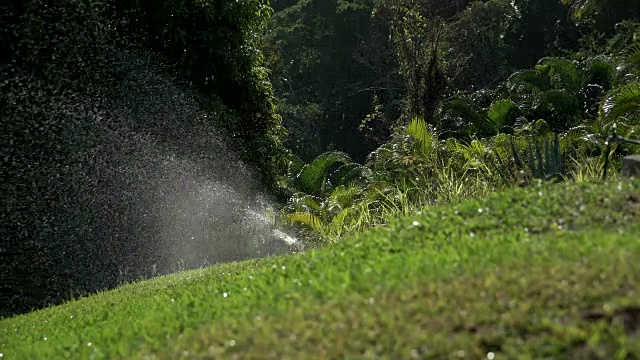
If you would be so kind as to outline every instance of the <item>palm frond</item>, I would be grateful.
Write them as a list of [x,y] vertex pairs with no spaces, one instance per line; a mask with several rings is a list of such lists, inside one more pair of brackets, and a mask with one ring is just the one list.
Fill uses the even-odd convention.
[[516,104],[512,100],[508,99],[504,99],[502,100],[498,100],[493,103],[488,111],[488,116],[493,122],[498,129],[499,129],[505,126],[509,126],[513,125],[516,119],[517,115],[518,108]]
[[296,177],[300,172],[304,166],[305,165],[303,161],[298,157],[294,155],[292,155],[287,168],[287,176],[292,179]]
[[544,117],[549,120],[548,124],[555,130],[563,130],[573,125],[581,115],[583,110],[580,102],[575,93],[564,90],[553,89],[542,93],[537,96],[534,104],[533,109],[538,116]]
[[319,211],[321,207],[322,199],[314,196],[302,193],[294,193],[290,198],[287,204],[283,210],[290,213],[299,212],[315,212]]
[[309,213],[296,212],[298,213],[287,214],[283,215],[283,220],[291,224],[303,224],[316,231],[320,231],[323,227],[322,222],[319,217]]
[[506,80],[506,85],[509,92],[521,95],[534,94],[551,88],[550,78],[541,72],[533,69],[526,69],[513,74]]
[[580,90],[582,86],[583,75],[578,67],[576,62],[561,58],[553,57],[548,57],[540,60],[534,69],[548,77],[550,84],[556,89],[564,89],[576,92]]
[[627,55],[627,60],[630,64],[639,68],[640,68],[640,41],[637,41],[628,47],[626,51]]
[[358,186],[353,185],[351,186],[341,186],[334,189],[326,201],[328,207],[335,205],[337,205],[342,209],[350,207],[354,202],[362,193],[363,189]]
[[453,97],[445,102],[442,107],[440,113],[442,123],[447,123],[451,126],[457,123],[464,123],[471,124],[475,132],[481,135],[492,135],[496,133],[497,129],[489,120],[482,109],[471,100],[463,97]]
[[600,111],[600,116],[606,120],[614,121],[623,115],[630,113],[636,112],[640,110],[640,82],[634,82],[617,88],[609,92],[601,104]]
[[616,70],[613,64],[613,59],[603,56],[598,56],[585,62],[583,70],[585,73],[585,85],[598,85],[603,87],[605,91],[609,90],[616,74]]
[[297,175],[295,183],[298,189],[308,194],[319,195],[323,193],[327,178],[331,170],[338,166],[353,162],[347,153],[336,151],[330,151],[320,155],[312,162],[304,166]]
[[420,151],[426,158],[430,157],[434,150],[434,146],[437,141],[436,137],[428,128],[426,123],[423,119],[418,117],[414,117],[408,125],[406,130],[408,135],[410,135],[417,143]]
[[372,170],[365,166],[355,163],[349,163],[341,166],[330,174],[329,178],[332,184],[331,184],[333,188],[344,185],[355,184],[364,184],[372,178],[373,174]]

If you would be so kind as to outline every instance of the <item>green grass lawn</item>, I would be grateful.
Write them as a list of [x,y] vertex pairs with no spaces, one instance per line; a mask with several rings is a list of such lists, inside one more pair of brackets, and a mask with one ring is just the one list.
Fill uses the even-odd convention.
[[70,303],[0,321],[0,351],[2,359],[61,358],[222,358],[291,359],[318,358],[458,358],[481,359],[544,358],[607,359],[640,358],[640,181],[602,184],[571,183],[515,189],[483,199],[433,208],[328,247],[301,254],[222,265],[139,282]]

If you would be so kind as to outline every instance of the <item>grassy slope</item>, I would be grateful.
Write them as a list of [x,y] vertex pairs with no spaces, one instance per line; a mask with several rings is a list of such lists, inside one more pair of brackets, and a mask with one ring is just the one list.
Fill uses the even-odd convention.
[[390,226],[366,233],[334,246],[302,254],[218,266],[137,283],[64,305],[0,321],[0,351],[5,359],[77,357],[135,358],[218,357],[240,354],[242,358],[324,358],[328,357],[447,358],[464,355],[468,358],[486,358],[490,352],[497,358],[585,358],[640,357],[640,181],[607,184],[565,184],[513,190],[484,199],[428,209],[416,216],[395,221]]

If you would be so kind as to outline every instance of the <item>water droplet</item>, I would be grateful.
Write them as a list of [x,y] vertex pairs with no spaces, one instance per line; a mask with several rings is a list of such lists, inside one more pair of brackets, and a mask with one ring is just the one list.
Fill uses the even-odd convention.
[[488,352],[487,355],[487,359],[489,360],[493,360],[495,358],[495,354],[492,352]]

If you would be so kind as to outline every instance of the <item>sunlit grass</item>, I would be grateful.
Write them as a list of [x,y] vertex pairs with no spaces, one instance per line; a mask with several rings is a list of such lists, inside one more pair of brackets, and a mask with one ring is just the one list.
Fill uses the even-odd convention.
[[[574,181],[578,182],[591,181],[602,178],[604,171],[605,160],[604,156],[594,157],[589,158],[579,155],[577,159],[569,158],[572,163],[572,169],[568,175]],[[609,159],[609,165],[607,179],[614,179],[619,175],[617,169],[621,168],[622,156],[615,156],[611,155]]]
[[[323,223],[319,218],[314,216],[315,222],[303,221],[314,226],[307,226],[326,243],[335,243],[346,237],[358,234],[380,226],[385,226],[399,217],[405,217],[419,212],[435,204],[445,204],[458,203],[465,200],[479,198],[495,192],[502,187],[497,186],[482,172],[465,171],[460,177],[454,168],[444,166],[437,169],[435,178],[420,177],[414,182],[404,182],[399,186],[392,186],[381,189],[368,190],[370,194],[359,198],[352,203],[346,211]],[[302,214],[288,215],[288,218],[303,223],[298,217],[304,217],[310,214]]]
[[395,358],[450,358],[463,354],[469,358],[481,358],[492,352],[498,358],[619,358],[640,352],[638,333],[631,325],[640,297],[636,284],[640,283],[640,182],[570,183],[520,188],[460,203],[423,208],[422,213],[388,221],[388,225],[307,253],[237,263],[190,271],[124,286],[119,289],[0,322],[0,351],[4,359],[99,358],[227,358],[236,353],[242,358],[351,358],[372,357]]

